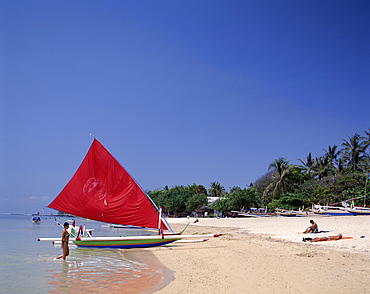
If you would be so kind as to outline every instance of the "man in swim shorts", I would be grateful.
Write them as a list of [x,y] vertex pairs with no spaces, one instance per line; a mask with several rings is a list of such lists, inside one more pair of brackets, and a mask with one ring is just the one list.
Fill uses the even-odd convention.
[[307,227],[307,229],[303,232],[302,233],[302,234],[313,233],[318,232],[318,225],[312,220],[310,220],[311,226]]
[[68,222],[65,222],[64,225],[64,227],[62,231],[62,241],[61,246],[63,254],[55,258],[58,259],[63,258],[64,261],[69,254],[69,248],[68,244],[69,240],[69,234],[67,230],[68,230],[69,226]]

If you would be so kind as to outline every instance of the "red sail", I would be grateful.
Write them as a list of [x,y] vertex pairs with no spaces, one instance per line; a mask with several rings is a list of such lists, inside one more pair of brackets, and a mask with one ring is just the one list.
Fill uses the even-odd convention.
[[[129,174],[101,144],[98,140],[94,139],[93,143],[80,166],[71,179],[60,193],[48,207],[73,215],[98,221],[109,223],[154,228],[158,228],[159,218],[159,213],[147,196]],[[162,221],[162,228],[167,230],[167,227]]]

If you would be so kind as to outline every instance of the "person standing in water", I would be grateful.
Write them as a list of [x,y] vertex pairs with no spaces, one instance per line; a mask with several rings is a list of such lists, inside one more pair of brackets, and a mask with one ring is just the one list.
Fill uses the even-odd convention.
[[69,227],[69,223],[67,222],[65,222],[64,225],[64,227],[62,231],[62,241],[61,246],[63,254],[55,258],[58,259],[63,258],[64,261],[69,254],[69,248],[68,244],[69,240],[69,235],[68,231],[67,231]]

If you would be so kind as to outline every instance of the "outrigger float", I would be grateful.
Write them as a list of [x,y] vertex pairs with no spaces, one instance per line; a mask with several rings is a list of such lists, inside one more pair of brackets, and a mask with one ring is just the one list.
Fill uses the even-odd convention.
[[[96,237],[90,235],[82,237],[83,230],[79,230],[75,238],[71,235],[70,241],[79,247],[98,248],[141,248],[159,246],[175,242],[200,242],[207,241],[207,238],[218,237],[223,234],[195,235],[183,235],[184,230],[179,233],[174,233],[161,211],[133,178],[106,149],[95,137],[81,164],[70,180],[56,198],[47,207],[72,215],[110,224],[156,229],[158,230],[158,234],[154,236],[138,236]],[[39,238],[38,241],[51,241],[55,243],[60,242],[61,238]],[[199,238],[194,240],[191,238]]]

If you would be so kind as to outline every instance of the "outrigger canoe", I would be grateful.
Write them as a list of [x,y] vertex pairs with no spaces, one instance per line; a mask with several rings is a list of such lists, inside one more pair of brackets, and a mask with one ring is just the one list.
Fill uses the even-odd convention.
[[[188,238],[203,238],[198,240],[204,241],[210,237],[218,237],[222,234],[202,235],[183,235],[183,231],[176,235],[166,220],[161,211],[147,194],[127,171],[108,151],[95,137],[81,164],[70,180],[48,207],[72,215],[110,224],[156,229],[158,230],[158,235],[152,236],[82,237],[78,233],[76,238],[69,238],[77,247],[100,248],[138,248],[160,246]],[[60,241],[60,238],[39,238],[38,241]]]

